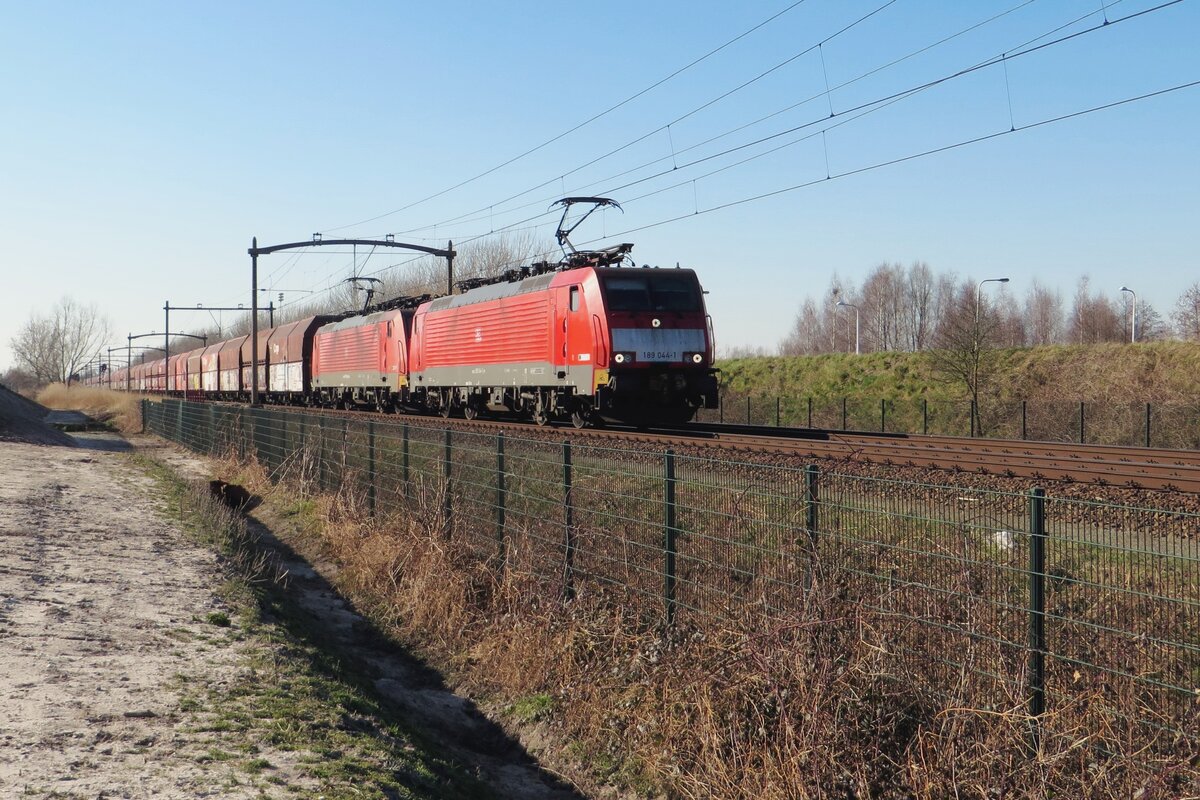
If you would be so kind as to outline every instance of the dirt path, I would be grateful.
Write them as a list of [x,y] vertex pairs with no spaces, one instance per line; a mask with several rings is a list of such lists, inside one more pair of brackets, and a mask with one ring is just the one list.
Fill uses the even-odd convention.
[[0,796],[111,797],[253,797],[257,791],[232,785],[234,767],[204,763],[205,737],[185,730],[179,715],[179,685],[184,676],[202,672],[217,679],[232,679],[243,648],[230,628],[217,628],[206,619],[219,605],[212,590],[222,579],[215,554],[188,543],[179,530],[165,523],[152,497],[153,483],[119,454],[98,449],[0,443]]
[[[274,627],[265,640],[245,630],[217,593],[227,576],[215,552],[191,541],[164,504],[162,489],[128,454],[130,445],[114,435],[80,434],[78,448],[0,441],[0,798],[145,798],[343,796],[344,792],[327,793],[330,772],[363,752],[369,755],[347,766],[351,786],[359,767],[384,764],[381,776],[404,791],[368,792],[368,796],[439,798],[491,796],[553,799],[580,797],[537,768],[521,749],[463,699],[446,690],[438,677],[400,651],[358,632],[368,626],[311,567],[291,553],[281,554],[292,579],[287,595],[318,636],[370,671],[374,691],[402,715],[381,709],[377,717],[346,713],[346,706],[320,700],[342,685],[319,683],[318,698],[278,697],[277,685],[317,680],[283,665],[305,646]],[[206,478],[206,463],[155,439],[139,442],[156,458],[188,477]],[[317,744],[330,729],[371,740],[366,747]],[[260,719],[271,702],[281,706],[276,719]],[[354,709],[374,701],[350,700]]]

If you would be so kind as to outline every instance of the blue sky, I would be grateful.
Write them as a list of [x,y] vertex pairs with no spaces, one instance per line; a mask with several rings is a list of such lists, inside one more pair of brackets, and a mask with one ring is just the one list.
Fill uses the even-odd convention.
[[[248,302],[250,237],[264,245],[326,235],[396,238],[435,246],[464,241],[544,211],[557,195],[608,193],[625,206],[580,229],[579,234],[633,242],[639,263],[694,266],[702,275],[720,344],[773,346],[785,334],[803,297],[824,291],[833,273],[856,281],[881,262],[925,263],[977,279],[1004,274],[1018,296],[1035,277],[1069,294],[1082,273],[1106,291],[1128,284],[1165,314],[1183,289],[1198,278],[1200,86],[844,177],[843,173],[1200,79],[1200,7],[1190,0],[974,71],[860,116],[851,110],[999,56],[1151,8],[1144,0],[976,0],[972,2],[821,0],[727,3],[610,1],[602,3],[134,3],[6,3],[0,35],[0,232],[5,242],[0,310],[0,369],[13,364],[9,341],[25,318],[65,294],[100,305],[113,321],[115,347],[131,332],[162,331],[162,306]],[[261,262],[260,286],[320,290],[348,275],[352,256],[326,249],[294,260],[272,255]],[[777,13],[774,20],[655,89],[506,167],[426,202],[419,202],[542,144],[649,86]],[[687,168],[687,161],[790,128],[797,132]],[[688,113],[789,59],[789,63],[689,117]],[[813,181],[811,186],[709,212],[711,208]],[[544,214],[533,234],[551,243],[556,216]],[[695,149],[688,148],[794,105],[768,120]],[[620,172],[643,178],[677,164],[679,169],[628,188]],[[580,167],[644,135],[619,153]],[[483,208],[469,222],[445,222]]]

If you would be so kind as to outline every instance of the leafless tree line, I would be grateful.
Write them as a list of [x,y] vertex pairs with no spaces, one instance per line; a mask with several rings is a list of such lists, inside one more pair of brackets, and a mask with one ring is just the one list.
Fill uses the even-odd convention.
[[963,318],[985,322],[976,335],[986,332],[989,347],[1002,347],[1130,341],[1136,323],[1136,341],[1162,340],[1174,336],[1189,340],[1200,340],[1200,281],[1192,285],[1180,297],[1168,323],[1152,305],[1138,298],[1134,314],[1132,293],[1096,290],[1087,275],[1079,279],[1073,296],[1066,301],[1061,292],[1035,280],[1020,297],[1006,286],[959,277],[952,273],[936,273],[925,263],[917,262],[907,267],[900,264],[880,264],[858,286],[834,276],[821,298],[805,297],[788,335],[777,345],[780,355],[795,355],[855,351],[856,341],[861,352],[934,350],[948,347]]
[[63,297],[45,314],[36,313],[27,320],[10,343],[18,365],[6,379],[16,384],[32,382],[37,385],[59,382],[67,383],[89,364],[94,369],[98,364],[98,355],[111,337],[111,324],[95,305],[82,304],[69,297]]

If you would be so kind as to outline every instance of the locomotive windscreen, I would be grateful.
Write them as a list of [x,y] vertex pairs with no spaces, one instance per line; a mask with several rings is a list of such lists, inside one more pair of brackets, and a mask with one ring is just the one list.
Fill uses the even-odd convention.
[[694,312],[702,309],[698,284],[693,274],[675,274],[663,272],[645,274],[609,275],[604,277],[604,286],[609,310],[630,312],[655,311]]

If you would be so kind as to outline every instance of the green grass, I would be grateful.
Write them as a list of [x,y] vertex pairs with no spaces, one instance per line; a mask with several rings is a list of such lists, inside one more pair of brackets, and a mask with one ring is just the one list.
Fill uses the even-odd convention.
[[554,699],[549,694],[535,694],[518,700],[511,704],[505,709],[506,713],[522,722],[533,722],[550,714],[554,706]]
[[[1114,399],[1156,403],[1191,402],[1200,394],[1200,344],[1185,342],[1157,342],[1132,346],[1120,344],[1018,348],[1000,350],[992,393],[998,400],[1093,401]],[[959,401],[966,396],[961,386],[940,376],[929,353],[879,353],[726,359],[718,362],[724,389],[737,394],[825,398],[855,397],[897,401]]]

